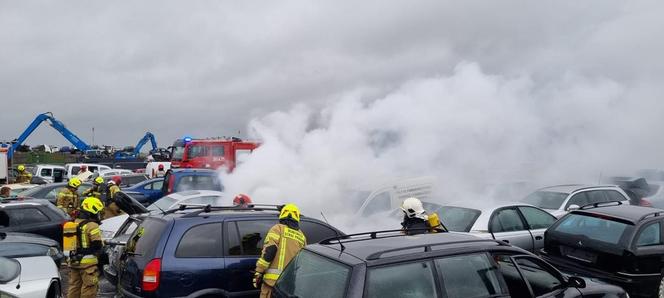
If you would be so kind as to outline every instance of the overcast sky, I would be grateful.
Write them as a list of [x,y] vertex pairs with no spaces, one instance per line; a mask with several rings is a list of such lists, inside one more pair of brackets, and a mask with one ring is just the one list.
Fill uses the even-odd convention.
[[[366,99],[380,98],[412,80],[453,74],[460,63],[476,64],[484,73],[507,78],[525,76],[532,81],[534,97],[541,90],[552,88],[550,82],[580,77],[591,82],[610,82],[625,90],[633,90],[631,99],[660,97],[664,70],[663,1],[651,1],[344,1],[10,1],[0,0],[0,101],[4,103],[0,139],[10,140],[18,136],[38,113],[49,111],[87,142],[92,143],[91,128],[96,127],[96,144],[132,145],[147,131],[152,131],[163,147],[185,134],[200,137],[245,134],[250,119],[263,117],[273,111],[290,109],[293,104],[305,102],[314,108],[324,106],[355,90],[365,90]],[[64,145],[65,141],[51,129],[43,127],[27,141],[32,145],[44,143]],[[662,104],[645,108],[662,111]]]

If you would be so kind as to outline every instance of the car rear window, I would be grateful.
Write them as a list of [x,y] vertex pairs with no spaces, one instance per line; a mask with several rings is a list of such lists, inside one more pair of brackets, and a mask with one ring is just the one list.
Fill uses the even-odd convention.
[[571,213],[561,219],[561,221],[555,226],[554,231],[571,235],[580,236],[584,236],[591,239],[617,245],[621,240],[622,236],[629,225],[625,223],[609,218],[604,218],[581,214]]
[[189,176],[185,176],[180,178],[175,188],[174,192],[178,192],[190,190],[212,190],[223,191],[223,188],[220,184],[217,178],[213,176],[203,175],[193,175]]
[[559,209],[566,199],[568,194],[564,193],[545,191],[538,191],[529,195],[523,199],[523,202],[545,209]]
[[129,251],[147,258],[151,258],[154,254],[157,245],[166,227],[166,222],[159,219],[151,218],[147,218],[134,232],[129,239],[127,246],[128,251]]
[[305,250],[303,250],[291,261],[282,274],[276,286],[276,291],[286,297],[310,297],[331,298],[344,297],[347,288],[350,272],[350,268],[340,263]]
[[443,282],[447,297],[488,297],[500,294],[507,294],[507,290],[502,288],[498,278],[497,268],[491,262],[486,254],[470,254],[443,258],[435,260],[439,277]]
[[49,247],[44,245],[29,243],[4,243],[0,242],[0,257],[18,258],[25,257],[42,256],[46,256],[48,251],[49,251]]
[[472,227],[477,219],[480,215],[481,211],[474,209],[458,207],[448,206],[442,206],[438,212],[442,222],[450,231],[463,232],[469,232]]

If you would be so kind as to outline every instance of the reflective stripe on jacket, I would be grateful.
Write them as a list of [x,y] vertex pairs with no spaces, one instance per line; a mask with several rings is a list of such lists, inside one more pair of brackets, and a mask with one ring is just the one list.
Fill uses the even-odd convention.
[[[101,235],[100,231],[99,226],[96,222],[89,222],[80,227],[81,233],[81,238],[77,244],[77,249],[81,248],[85,249],[91,247],[91,242],[96,241],[101,241]],[[83,256],[79,263],[74,263],[70,264],[71,267],[76,268],[81,268],[88,267],[91,265],[96,265],[98,262],[96,255],[88,254]],[[76,219],[75,222],[79,223],[83,222],[83,219]]]
[[78,209],[80,205],[79,196],[77,192],[72,190],[68,187],[64,187],[58,192],[56,200],[56,206],[61,209],[66,213],[69,214],[73,211]]
[[[281,224],[275,224],[268,232],[265,238],[262,253],[256,264],[256,272],[263,273],[263,280],[268,286],[273,286],[286,266],[299,252],[306,244],[306,236],[299,230],[292,229],[285,225]],[[264,259],[266,248],[274,245],[278,248],[274,259],[270,262]]]

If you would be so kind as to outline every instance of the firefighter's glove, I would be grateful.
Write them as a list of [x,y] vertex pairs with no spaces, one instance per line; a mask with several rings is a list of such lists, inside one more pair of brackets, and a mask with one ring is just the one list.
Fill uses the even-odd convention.
[[253,279],[253,284],[254,288],[260,288],[263,281],[263,274],[255,271]]

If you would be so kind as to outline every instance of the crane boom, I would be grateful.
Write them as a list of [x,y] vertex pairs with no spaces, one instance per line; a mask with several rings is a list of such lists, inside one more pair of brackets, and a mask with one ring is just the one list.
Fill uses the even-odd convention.
[[134,159],[139,157],[142,147],[146,145],[149,140],[152,147],[151,153],[158,151],[158,147],[155,136],[151,132],[147,132],[139,141],[134,148],[133,151],[129,152],[124,151],[116,152],[115,159]]
[[75,147],[79,150],[84,152],[89,150],[90,146],[68,129],[67,129],[63,123],[54,118],[53,114],[50,112],[46,112],[37,116],[33,121],[12,145],[8,152],[8,158],[11,159],[16,149],[18,149],[42,122],[46,121],[52,127],[62,135]]

